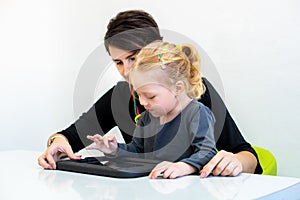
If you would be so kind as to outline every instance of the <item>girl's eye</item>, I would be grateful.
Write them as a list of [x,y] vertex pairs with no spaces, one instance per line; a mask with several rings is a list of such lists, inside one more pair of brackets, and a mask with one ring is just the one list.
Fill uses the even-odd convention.
[[151,96],[147,98],[151,99],[154,99],[156,97],[154,96]]

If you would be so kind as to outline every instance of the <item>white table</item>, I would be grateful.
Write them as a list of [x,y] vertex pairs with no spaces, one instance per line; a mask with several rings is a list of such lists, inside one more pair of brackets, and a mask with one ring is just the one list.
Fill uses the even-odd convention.
[[45,170],[38,166],[37,159],[41,152],[25,151],[17,150],[19,151],[0,151],[1,160],[0,173],[0,200],[13,199],[39,199],[43,200],[47,199],[56,200],[63,199],[65,200],[70,199],[74,200],[81,199],[108,199],[112,200],[117,199],[149,199],[153,200],[168,199],[249,199],[255,199],[259,198],[266,199],[300,199],[300,179],[296,178],[267,176],[248,174],[242,174],[236,177],[210,177],[205,179],[201,179],[197,176],[187,176],[172,180],[170,179],[159,179],[151,180],[146,177],[139,178],[125,179],[112,178],[74,173],[55,170]]

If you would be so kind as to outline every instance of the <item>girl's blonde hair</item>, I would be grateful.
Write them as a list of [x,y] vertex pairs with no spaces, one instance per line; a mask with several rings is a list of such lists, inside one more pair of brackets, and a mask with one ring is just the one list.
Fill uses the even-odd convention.
[[202,94],[205,92],[205,87],[202,81],[200,70],[200,57],[196,49],[191,45],[187,45],[187,44],[179,46],[170,43],[159,41],[155,41],[142,48],[140,52],[137,54],[136,59],[131,66],[131,70],[129,74],[129,83],[132,83],[133,75],[132,75],[134,71],[145,72],[153,70],[161,70],[161,74],[167,75],[168,79],[161,77],[162,76],[157,77],[157,81],[165,83],[169,85],[175,84],[178,81],[183,81],[185,88],[186,94],[191,98],[196,99],[200,99]]

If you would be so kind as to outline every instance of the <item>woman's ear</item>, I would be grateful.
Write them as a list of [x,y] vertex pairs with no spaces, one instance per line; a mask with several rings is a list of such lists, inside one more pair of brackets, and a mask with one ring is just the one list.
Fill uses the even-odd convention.
[[185,90],[183,81],[177,81],[175,84],[175,92],[176,96],[182,93],[183,91],[184,93],[184,89]]

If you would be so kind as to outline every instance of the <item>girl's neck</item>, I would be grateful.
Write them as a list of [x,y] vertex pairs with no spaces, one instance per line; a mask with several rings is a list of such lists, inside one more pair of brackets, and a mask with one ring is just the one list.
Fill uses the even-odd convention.
[[160,119],[160,124],[164,124],[169,122],[174,119],[177,115],[181,113],[185,108],[192,100],[192,99],[185,94],[183,95],[179,95],[177,98],[177,103],[173,109],[165,115],[161,116]]

